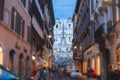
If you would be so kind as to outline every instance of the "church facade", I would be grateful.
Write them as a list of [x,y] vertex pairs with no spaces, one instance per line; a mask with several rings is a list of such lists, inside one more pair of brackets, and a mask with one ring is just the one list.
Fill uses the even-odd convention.
[[53,30],[54,38],[53,53],[54,59],[53,60],[55,64],[57,63],[58,64],[69,65],[73,62],[72,61],[73,54],[71,50],[73,35],[73,23],[71,19],[63,20],[57,19]]

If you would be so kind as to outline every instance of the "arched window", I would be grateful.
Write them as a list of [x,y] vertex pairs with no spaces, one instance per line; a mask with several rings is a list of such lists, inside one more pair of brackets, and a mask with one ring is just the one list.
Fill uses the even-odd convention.
[[100,56],[99,54],[96,58],[96,67],[97,75],[100,75],[100,62],[101,64],[100,60]]
[[95,69],[95,59],[96,58],[92,57],[91,62],[91,68],[94,69]]
[[83,73],[87,73],[87,62],[86,59],[83,63]]
[[119,71],[120,69],[120,47],[118,47],[117,50],[117,67]]

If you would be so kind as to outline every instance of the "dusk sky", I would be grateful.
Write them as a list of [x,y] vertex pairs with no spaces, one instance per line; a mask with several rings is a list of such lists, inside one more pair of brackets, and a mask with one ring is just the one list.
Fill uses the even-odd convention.
[[72,18],[72,14],[73,15],[76,4],[76,0],[53,0],[53,7],[54,11],[55,19],[58,18],[64,19],[71,18]]

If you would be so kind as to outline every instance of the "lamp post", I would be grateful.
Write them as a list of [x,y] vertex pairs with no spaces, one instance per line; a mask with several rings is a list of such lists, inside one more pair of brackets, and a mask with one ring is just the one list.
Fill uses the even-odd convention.
[[48,38],[51,38],[52,36],[53,35],[48,35]]
[[35,56],[33,54],[32,56],[32,60],[35,60]]
[[74,49],[77,49],[77,46],[74,46]]

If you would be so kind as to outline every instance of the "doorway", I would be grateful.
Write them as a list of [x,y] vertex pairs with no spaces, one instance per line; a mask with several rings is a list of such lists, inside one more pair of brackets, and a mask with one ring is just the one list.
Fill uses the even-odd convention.
[[0,47],[0,65],[3,65],[3,50],[1,46]]

